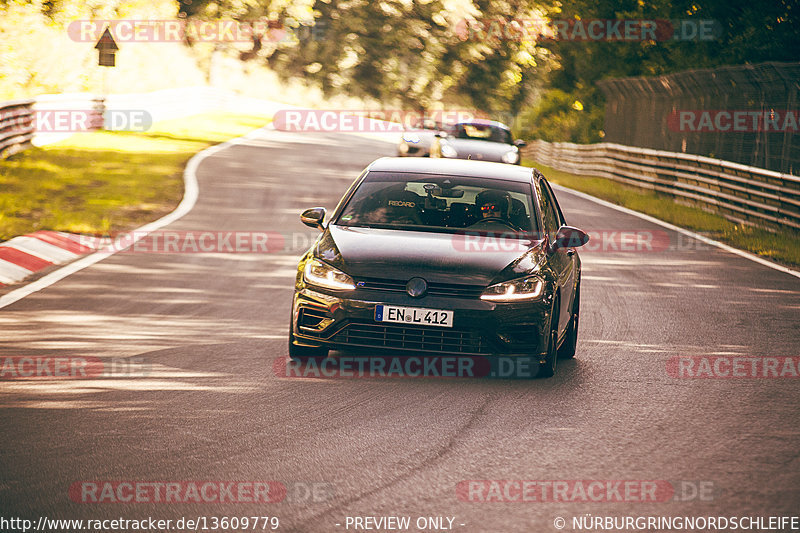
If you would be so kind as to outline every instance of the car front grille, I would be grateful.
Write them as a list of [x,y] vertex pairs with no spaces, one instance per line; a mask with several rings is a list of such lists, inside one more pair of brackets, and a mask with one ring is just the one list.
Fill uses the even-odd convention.
[[[485,287],[480,285],[453,284],[428,282],[428,289],[426,295],[435,296],[475,299],[479,298]],[[356,281],[359,288],[374,290],[397,292],[405,293],[407,280],[397,280],[374,278],[361,278]]]
[[387,348],[442,353],[473,354],[486,354],[492,352],[483,336],[476,332],[446,328],[438,328],[384,324],[363,322],[350,322],[330,339],[336,344],[350,346]]

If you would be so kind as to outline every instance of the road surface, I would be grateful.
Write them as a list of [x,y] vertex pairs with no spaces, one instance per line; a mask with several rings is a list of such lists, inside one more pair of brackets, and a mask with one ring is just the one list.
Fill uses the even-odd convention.
[[[667,238],[670,249],[622,251],[611,245],[584,251],[581,328],[577,359],[561,362],[556,378],[545,380],[467,379],[299,379],[278,376],[273,363],[287,355],[287,326],[297,258],[316,233],[298,222],[302,209],[320,205],[332,209],[349,183],[376,157],[395,154],[392,144],[329,134],[292,134],[265,130],[246,143],[229,147],[203,161],[198,170],[200,197],[192,212],[166,229],[178,231],[274,231],[284,237],[285,247],[270,253],[118,253],[0,311],[0,356],[96,358],[145,366],[150,372],[98,379],[29,379],[0,381],[0,517],[80,519],[278,516],[281,531],[354,531],[353,517],[407,516],[452,518],[452,530],[466,532],[557,531],[553,521],[562,516],[571,532],[574,516],[752,516],[797,515],[800,507],[800,388],[796,379],[695,379],[674,377],[667,371],[674,356],[797,356],[800,345],[800,280],[562,190],[557,191],[568,223],[597,233],[644,232]],[[69,491],[77,482],[278,481],[290,491],[279,503],[83,503]],[[630,494],[626,501],[596,501],[569,493],[543,501],[477,501],[481,497],[457,492],[468,480],[496,480],[494,487],[516,487],[509,480],[586,482],[654,481],[675,491],[656,503]]]

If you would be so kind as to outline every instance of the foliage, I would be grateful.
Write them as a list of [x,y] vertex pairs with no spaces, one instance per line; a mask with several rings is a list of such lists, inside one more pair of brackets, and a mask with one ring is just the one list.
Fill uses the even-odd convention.
[[537,50],[533,43],[500,39],[474,38],[457,30],[464,27],[467,20],[503,19],[534,16],[535,4],[529,1],[483,2],[433,0],[429,2],[389,0],[374,2],[367,0],[317,0],[313,7],[317,23],[322,26],[325,38],[300,41],[297,46],[277,49],[268,59],[269,65],[287,77],[304,76],[309,82],[318,84],[326,95],[345,93],[385,105],[398,105],[409,108],[427,109],[441,103],[471,106],[480,111],[518,107],[536,87]]
[[535,138],[550,141],[565,141],[577,143],[592,143],[601,141],[600,132],[602,128],[604,113],[603,107],[593,103],[598,98],[596,90],[586,91],[574,90],[568,93],[560,89],[551,89],[544,92],[537,105],[525,109],[518,118],[514,125],[519,136],[525,138]]
[[548,90],[570,93],[583,104],[585,112],[577,114],[554,108],[549,111],[539,107],[548,105],[547,93],[533,110],[543,123],[555,122],[558,140],[586,138],[585,132],[590,132],[589,139],[597,139],[600,135],[598,117],[604,106],[604,100],[595,83],[604,78],[639,76],[653,76],[693,69],[769,61],[797,61],[797,51],[800,47],[800,9],[794,0],[777,0],[769,2],[743,0],[563,0],[551,15],[555,19],[577,20],[582,19],[658,20],[660,24],[679,30],[680,24],[699,25],[702,20],[714,21],[715,29],[710,39],[680,40],[656,33],[660,38],[655,40],[619,42],[556,40],[542,44],[553,53],[558,63],[549,76]]
[[121,44],[116,67],[110,69],[97,66],[97,53],[92,42],[78,42],[71,39],[68,29],[70,23],[82,20],[130,18],[135,19],[167,19],[176,17],[178,8],[174,0],[123,0],[111,1],[58,0],[47,2],[40,0],[13,0],[6,2],[0,1],[0,100],[28,98],[42,94],[66,92],[134,92],[205,83],[205,75],[198,67],[196,56],[181,43],[152,43],[138,42]]
[[[651,76],[694,68],[767,61],[795,61],[800,44],[800,21],[795,0],[756,2],[749,0],[166,0],[0,0],[0,98],[22,98],[45,92],[94,91],[139,91],[209,82],[220,84],[229,80],[212,76],[216,56],[239,59],[245,72],[253,65],[270,66],[284,81],[300,80],[329,98],[338,95],[354,97],[366,105],[420,109],[459,106],[518,118],[523,134],[547,139],[589,142],[602,139],[603,98],[595,83],[608,77]],[[96,53],[91,44],[69,41],[65,27],[74,20],[97,18],[167,19],[177,17],[197,19],[271,20],[284,26],[252,37],[252,42],[216,43],[132,43],[122,46],[113,72],[96,66]],[[664,38],[630,42],[517,39],[485,33],[463,33],[474,22],[522,20],[577,20],[581,19],[688,21],[714,20],[719,32],[710,40],[679,40]]]

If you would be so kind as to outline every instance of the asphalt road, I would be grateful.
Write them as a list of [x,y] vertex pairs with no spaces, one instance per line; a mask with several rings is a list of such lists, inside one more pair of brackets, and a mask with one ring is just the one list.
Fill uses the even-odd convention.
[[[553,519],[564,517],[570,532],[572,516],[763,516],[800,514],[800,388],[796,379],[680,379],[667,373],[668,361],[675,356],[797,356],[800,345],[800,280],[563,191],[557,192],[569,223],[587,230],[653,232],[670,240],[671,248],[653,251],[588,250],[582,253],[584,267],[581,328],[577,359],[561,363],[557,376],[548,380],[460,379],[301,379],[276,376],[272,363],[287,355],[286,336],[295,267],[300,245],[315,235],[297,219],[302,208],[321,205],[332,209],[345,188],[373,158],[395,153],[392,145],[354,137],[266,132],[247,143],[228,148],[202,162],[199,169],[200,199],[192,211],[169,230],[274,231],[297,243],[274,253],[118,253],[0,311],[0,356],[131,358],[150,367],[149,375],[91,379],[0,380],[0,516],[67,518],[172,518],[206,516],[278,516],[281,531],[346,531],[347,516],[440,517],[454,517],[453,530],[466,532],[557,531]],[[70,499],[70,486],[84,480],[147,481],[281,481],[291,492],[280,504],[131,503],[76,503]],[[570,499],[553,502],[461,502],[455,489],[465,480],[668,480],[678,494],[667,502],[601,502]]]

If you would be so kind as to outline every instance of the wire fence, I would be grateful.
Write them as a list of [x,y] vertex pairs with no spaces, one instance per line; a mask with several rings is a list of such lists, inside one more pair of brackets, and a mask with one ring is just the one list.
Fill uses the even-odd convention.
[[604,142],[715,158],[794,175],[800,175],[800,104],[800,62],[794,63],[767,63],[688,71],[658,77],[613,79],[598,82],[606,98]]

